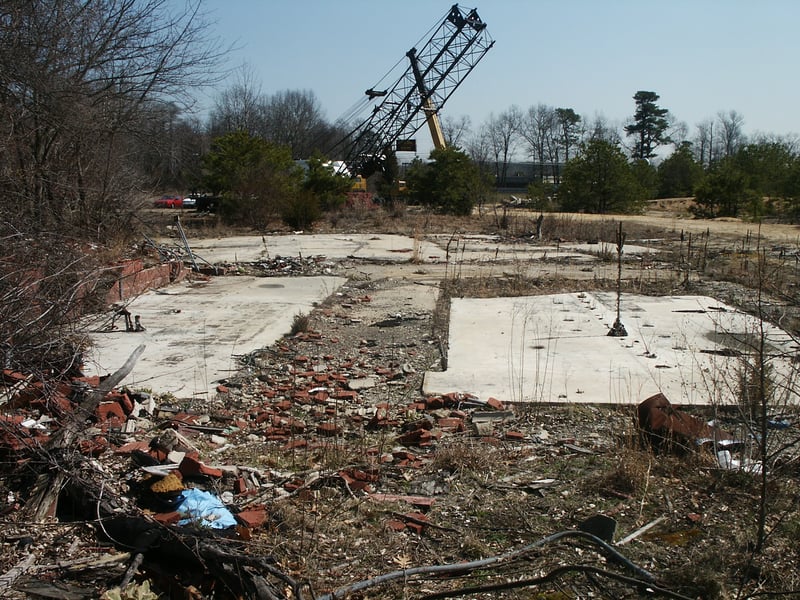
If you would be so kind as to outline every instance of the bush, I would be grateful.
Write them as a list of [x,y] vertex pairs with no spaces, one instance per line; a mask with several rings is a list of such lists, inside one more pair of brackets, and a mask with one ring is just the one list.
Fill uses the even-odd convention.
[[295,335],[299,333],[308,332],[310,325],[310,318],[308,314],[300,312],[296,314],[293,319],[290,331],[290,335]]
[[302,191],[296,195],[284,201],[280,211],[282,220],[293,229],[300,230],[309,228],[313,223],[321,217],[321,210],[317,199],[309,192]]

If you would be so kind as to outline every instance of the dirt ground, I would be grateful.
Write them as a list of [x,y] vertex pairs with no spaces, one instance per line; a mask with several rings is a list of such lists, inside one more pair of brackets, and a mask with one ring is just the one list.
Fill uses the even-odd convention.
[[[539,294],[590,289],[616,289],[612,255],[591,264],[505,264],[488,278],[482,265],[466,265],[445,275],[423,263],[379,264],[347,259],[336,268],[350,277],[348,284],[311,313],[295,319],[295,332],[272,346],[242,357],[240,372],[221,385],[215,399],[153,398],[155,405],[203,419],[176,421],[172,412],[157,409],[134,434],[119,437],[112,445],[149,440],[168,427],[184,436],[177,449],[194,449],[206,465],[226,465],[223,475],[183,482],[217,492],[237,515],[259,514],[227,548],[251,557],[270,558],[272,589],[264,598],[639,598],[748,598],[799,595],[798,425],[794,412],[770,413],[772,449],[766,477],[743,470],[723,469],[708,447],[655,449],[641,442],[631,409],[591,406],[510,405],[502,399],[488,403],[457,395],[429,398],[420,393],[424,371],[444,368],[447,358],[448,297]],[[613,241],[621,221],[628,241],[648,240],[661,250],[657,258],[625,265],[622,288],[646,294],[693,293],[708,295],[762,314],[797,334],[797,226],[684,219],[674,205],[637,217],[546,215],[542,240],[532,239],[536,214],[487,209],[483,217],[454,221],[409,211],[400,217],[378,213],[339,218],[334,229],[402,233],[410,235],[493,233],[508,241],[534,245],[559,241]],[[0,589],[2,597],[37,597],[43,582],[67,581],[76,597],[90,597],[120,582],[129,563],[122,559],[100,570],[51,567],[66,559],[113,552],[113,544],[99,544],[90,521],[64,519],[36,525],[25,521],[21,511],[5,510],[1,572],[6,573],[33,551],[41,568]],[[210,568],[190,573],[147,553],[129,590],[148,585],[166,597],[236,598],[234,584],[221,585]],[[129,456],[108,450],[92,458],[104,474],[104,493],[135,514],[142,473]],[[437,309],[396,311],[381,298],[416,287],[439,288]],[[751,431],[741,410],[696,414],[745,439]],[[611,545],[573,532],[598,514],[612,520]],[[24,504],[23,477],[5,477],[2,491]],[[759,548],[756,532],[760,513],[768,535]]]

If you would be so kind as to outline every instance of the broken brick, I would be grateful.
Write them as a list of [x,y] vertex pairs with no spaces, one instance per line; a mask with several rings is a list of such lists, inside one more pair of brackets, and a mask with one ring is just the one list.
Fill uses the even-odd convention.
[[217,478],[221,478],[223,475],[223,470],[207,466],[198,460],[188,455],[184,457],[179,466],[180,473],[185,477],[190,477],[200,475]]
[[133,403],[126,393],[122,393],[114,391],[106,396],[104,400],[108,402],[115,402],[119,404],[123,411],[125,415],[130,415],[134,407]]
[[248,488],[247,483],[243,477],[237,477],[234,483],[234,494],[242,494],[247,491]]
[[283,446],[284,451],[285,450],[295,449],[305,447],[309,444],[305,439],[297,439],[289,442]]
[[308,391],[302,390],[297,390],[292,393],[292,398],[303,404],[308,404],[310,401],[310,395]]
[[152,518],[157,522],[163,525],[175,525],[184,517],[176,511],[166,513],[157,513],[152,515]]
[[348,484],[352,492],[353,491],[363,491],[367,493],[372,493],[374,490],[368,482],[362,481],[357,480],[350,484]]
[[251,509],[250,510],[242,511],[235,515],[236,519],[243,525],[248,528],[253,529],[263,526],[267,519],[267,514],[265,509]]
[[351,469],[352,476],[360,481],[375,482],[379,481],[380,475],[377,470],[371,469],[367,471],[359,469]]
[[428,397],[425,402],[427,410],[436,410],[445,407],[444,399],[441,397]]
[[13,385],[27,380],[29,376],[27,376],[22,373],[8,369],[4,369],[2,372],[2,378],[3,382],[9,385]]
[[406,527],[418,535],[422,535],[424,528],[422,524],[416,522],[410,521],[406,523]]
[[272,405],[278,410],[283,411],[288,411],[292,408],[292,404],[290,400],[282,400]]
[[451,417],[442,418],[437,421],[437,425],[442,429],[446,431],[455,432],[462,432],[465,430],[464,423],[463,419]]
[[108,440],[104,437],[100,436],[96,436],[90,440],[84,439],[79,442],[79,451],[86,456],[98,457],[99,456],[108,449],[109,445]]
[[424,429],[419,429],[407,432],[399,436],[397,440],[399,443],[407,446],[420,445],[420,446],[429,444],[433,438],[431,431]]
[[256,424],[261,424],[269,420],[272,415],[268,412],[264,411],[256,414],[255,413],[254,420]]
[[411,461],[416,460],[416,456],[412,453],[407,451],[398,450],[392,452],[393,459],[402,460],[407,460]]
[[118,402],[113,401],[111,402],[101,402],[96,409],[95,413],[99,421],[106,421],[115,418],[120,421],[125,421],[126,416],[122,408]]
[[720,429],[710,426],[703,420],[676,409],[662,393],[658,393],[644,400],[638,406],[635,421],[645,441],[656,448],[665,448],[676,444],[678,448],[694,447],[696,442],[703,439],[716,441],[733,439],[732,435]]
[[334,423],[322,423],[317,426],[316,430],[319,435],[329,437],[333,437],[341,433],[341,428]]
[[487,399],[486,404],[490,407],[495,409],[496,410],[504,410],[505,408],[504,404],[500,401],[495,398],[491,397]]
[[406,523],[398,519],[390,519],[385,522],[384,526],[388,529],[392,531],[401,532],[406,529]]

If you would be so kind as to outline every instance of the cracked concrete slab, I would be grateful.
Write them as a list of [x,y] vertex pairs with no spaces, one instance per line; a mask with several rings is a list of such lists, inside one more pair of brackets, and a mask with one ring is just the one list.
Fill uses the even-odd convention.
[[[502,242],[497,236],[481,235],[436,235],[417,238],[391,234],[296,234],[276,236],[245,236],[189,240],[192,251],[200,260],[213,264],[255,262],[275,257],[322,256],[332,260],[351,258],[384,262],[444,263],[507,262],[554,260],[596,260],[598,256],[616,255],[616,246],[606,243],[571,243],[540,245]],[[647,254],[654,254],[659,250],[646,246],[629,244],[624,247],[623,258],[628,259]]]
[[253,262],[278,256],[324,256],[331,259],[338,259],[351,257],[374,260],[402,262],[414,259],[429,261],[444,260],[444,252],[434,244],[406,236],[387,234],[296,234],[276,236],[244,236],[207,239],[189,240],[192,251],[199,257],[212,264],[244,262]]
[[[699,296],[653,297],[624,294],[620,317],[628,332],[628,337],[608,337],[608,332],[616,317],[616,295],[612,293],[575,293],[516,298],[454,299],[451,308],[447,371],[426,373],[423,390],[426,394],[471,393],[482,399],[493,397],[505,402],[634,404],[660,391],[676,405],[703,405],[732,402],[745,356],[752,353],[757,343],[760,321],[712,298]],[[764,323],[765,333],[776,380],[793,378],[794,366],[786,357],[795,356],[799,350],[788,333]]]
[[127,308],[132,314],[140,315],[145,331],[139,332],[114,331],[93,334],[94,346],[86,360],[86,373],[103,375],[119,368],[139,343],[147,346],[145,352],[123,384],[181,396],[205,396],[214,392],[215,382],[234,374],[239,367],[236,357],[272,344],[289,330],[295,314],[312,310],[313,306],[335,292],[346,280],[336,277],[298,277],[284,278],[220,277],[201,283],[182,283],[146,293],[132,301]]

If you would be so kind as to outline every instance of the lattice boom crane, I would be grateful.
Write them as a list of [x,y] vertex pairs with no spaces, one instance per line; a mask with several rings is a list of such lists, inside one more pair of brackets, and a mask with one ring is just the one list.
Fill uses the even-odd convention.
[[437,114],[455,90],[494,44],[476,9],[463,9],[456,4],[452,6],[421,49],[413,48],[406,53],[408,65],[403,74],[394,84],[383,90],[368,89],[365,93],[369,102],[377,101],[368,118],[357,124],[340,145],[342,157],[350,173],[366,176],[380,169],[388,154],[394,151],[398,143],[409,140],[424,124],[428,125],[435,148],[444,148],[445,142]]

